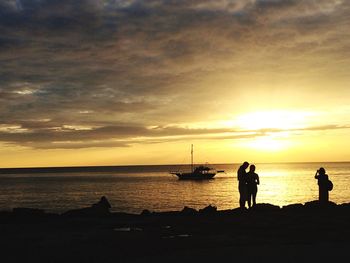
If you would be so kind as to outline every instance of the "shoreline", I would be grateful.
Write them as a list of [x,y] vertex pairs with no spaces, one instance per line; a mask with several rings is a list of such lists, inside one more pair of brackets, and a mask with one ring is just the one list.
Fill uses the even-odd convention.
[[248,210],[235,209],[217,211],[212,205],[199,210],[186,207],[180,211],[156,212],[145,210],[140,214],[117,213],[93,213],[87,208],[71,210],[61,214],[47,213],[40,209],[17,208],[10,212],[0,211],[0,245],[3,249],[2,262],[150,262],[188,262],[196,260],[239,260],[277,262],[285,261],[300,262],[320,260],[342,260],[348,258],[347,249],[350,244],[350,203],[337,205],[333,203],[323,207],[317,200],[303,204],[292,204],[281,208],[270,204],[258,204],[254,209]]
[[[164,209],[160,210],[154,210],[146,208],[142,209],[138,212],[118,211],[117,208],[111,207],[109,209],[108,215],[120,215],[139,216],[145,214],[161,215],[164,214],[186,214],[186,211],[192,211],[191,214],[199,214],[203,213],[203,209],[214,208],[214,210],[218,215],[224,213],[232,213],[237,212],[241,210],[238,206],[231,209],[218,209],[214,204],[210,204],[201,208],[196,208],[185,206],[180,210],[168,210]],[[5,213],[10,214],[14,214],[23,213],[23,215],[50,215],[61,216],[72,211],[78,211],[90,207],[72,208],[64,210],[55,210],[48,208],[19,206],[19,207],[0,208],[0,216]],[[283,211],[287,209],[297,208],[302,209],[308,209],[315,208],[320,206],[319,209],[327,208],[332,208],[341,207],[345,206],[350,205],[350,202],[340,203],[329,201],[327,205],[323,208],[318,204],[318,200],[314,200],[312,201],[308,201],[304,203],[293,203],[285,205],[280,205],[268,203],[257,203],[258,209],[260,210],[264,207],[263,209],[271,209]],[[251,208],[245,207],[245,212],[252,212],[254,209],[254,207]]]
[[[294,203],[286,205],[278,205],[267,203],[257,203],[256,207],[250,208],[246,207],[242,210],[239,206],[231,209],[226,209],[218,210],[216,206],[210,204],[202,208],[198,209],[186,206],[181,210],[174,210],[152,211],[148,209],[143,209],[140,213],[136,213],[120,211],[109,211],[112,207],[108,208],[108,213],[97,214],[87,215],[89,216],[96,216],[98,217],[118,215],[138,216],[151,215],[187,215],[214,214],[221,215],[219,214],[233,213],[266,212],[271,212],[291,210],[296,211],[306,211],[311,209],[315,211],[319,210],[320,211],[332,209],[338,209],[342,207],[350,207],[350,202],[340,203],[340,204],[330,201],[326,204],[320,204],[318,200],[314,200],[303,203]],[[80,216],[79,212],[82,210],[92,208],[90,207],[86,207],[70,209],[66,211],[58,212],[52,212],[51,209],[44,208],[22,207],[13,207],[15,208],[1,209],[0,207],[0,217],[4,214],[20,215],[27,216],[53,215],[56,216],[67,216],[67,214],[77,212],[76,216]],[[81,216],[88,216],[86,215],[81,213]]]

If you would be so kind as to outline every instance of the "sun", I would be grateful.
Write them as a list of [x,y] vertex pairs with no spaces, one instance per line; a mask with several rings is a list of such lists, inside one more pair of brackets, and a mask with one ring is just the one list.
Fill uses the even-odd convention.
[[274,152],[283,150],[287,148],[291,145],[291,141],[286,138],[289,136],[285,136],[285,138],[274,136],[268,135],[260,137],[243,141],[242,143],[245,148],[251,148],[259,151],[263,151]]
[[307,117],[311,114],[307,112],[298,111],[278,110],[274,110],[272,111],[262,111],[249,113],[238,116],[235,121],[236,125],[237,125],[243,129],[253,130],[266,129],[275,129],[286,130],[291,129],[300,128],[305,126]]
[[292,146],[293,142],[290,137],[294,130],[296,130],[305,127],[307,123],[307,119],[311,114],[307,112],[281,110],[276,110],[272,111],[263,111],[248,113],[238,116],[235,121],[236,126],[245,131],[256,133],[256,137],[242,140],[240,144],[244,147],[260,151],[276,152],[284,150]]

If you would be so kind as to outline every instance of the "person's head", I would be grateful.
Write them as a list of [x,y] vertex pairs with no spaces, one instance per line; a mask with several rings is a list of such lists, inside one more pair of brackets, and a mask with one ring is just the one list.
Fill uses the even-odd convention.
[[255,168],[256,169],[255,165],[250,165],[249,170],[251,172],[255,172]]
[[242,165],[243,168],[246,169],[248,168],[249,164],[246,160]]
[[320,173],[318,174],[324,175],[326,172],[324,168],[322,166],[321,168],[319,168],[318,172]]

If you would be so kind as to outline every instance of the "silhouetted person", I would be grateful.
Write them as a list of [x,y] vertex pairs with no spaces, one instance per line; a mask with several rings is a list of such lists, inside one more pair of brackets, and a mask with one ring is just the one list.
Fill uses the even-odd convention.
[[246,176],[247,184],[247,199],[249,208],[251,208],[251,201],[253,202],[253,206],[257,205],[256,204],[257,186],[258,185],[260,184],[259,177],[257,173],[255,173],[255,169],[256,169],[255,165],[251,165],[249,171]]
[[239,201],[241,209],[245,207],[245,203],[247,199],[247,180],[246,176],[247,174],[246,169],[248,168],[249,164],[248,162],[244,162],[239,168],[237,172],[237,177],[239,182],[238,187],[240,195]]
[[329,199],[329,192],[328,194],[329,188],[329,180],[325,170],[322,166],[320,169],[316,171],[315,178],[316,179],[318,180],[319,192],[319,202],[322,203],[328,203]]

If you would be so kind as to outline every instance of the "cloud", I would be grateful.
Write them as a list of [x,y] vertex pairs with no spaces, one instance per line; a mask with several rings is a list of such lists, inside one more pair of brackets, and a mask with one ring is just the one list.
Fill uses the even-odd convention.
[[[251,79],[270,84],[265,76],[275,76],[274,81],[298,82],[306,78],[308,82],[334,72],[334,67],[345,69],[336,73],[342,77],[345,83],[348,79],[350,40],[347,36],[349,17],[349,2],[337,0],[327,1],[274,0],[166,1],[157,0],[145,1],[79,0],[75,1],[41,0],[0,0],[0,58],[2,66],[0,70],[0,125],[16,125],[30,131],[22,134],[1,133],[1,141],[41,147],[54,141],[83,141],[81,147],[87,146],[86,140],[101,140],[89,145],[104,145],[103,140],[107,140],[137,136],[181,136],[193,133],[205,134],[204,131],[166,129],[150,131],[143,127],[154,126],[165,127],[170,124],[187,121],[197,121],[204,117],[215,118],[215,112],[231,104],[240,106],[240,94],[250,91],[253,95],[259,88],[249,83]],[[88,131],[61,131],[54,130],[68,125],[94,127]],[[265,93],[271,92],[272,88],[267,86]],[[295,89],[304,92],[305,86]],[[46,122],[34,120],[51,120]]]
[[49,120],[42,120],[40,121],[28,121],[21,126],[11,125],[4,125],[0,126],[0,141],[11,145],[13,144],[40,149],[72,149],[96,147],[127,147],[134,144],[143,144],[193,140],[233,140],[250,139],[263,136],[288,132],[293,133],[346,129],[350,129],[350,126],[327,125],[321,126],[314,126],[302,128],[286,129],[269,129],[247,130],[228,128],[216,128],[212,129],[200,128],[166,127],[154,127],[128,126],[128,124],[121,124],[117,126],[90,127],[86,126],[57,126]]

